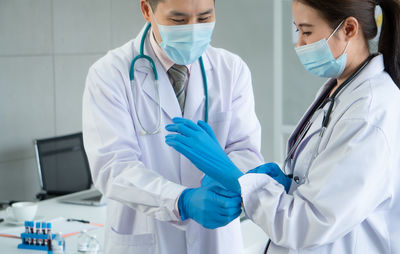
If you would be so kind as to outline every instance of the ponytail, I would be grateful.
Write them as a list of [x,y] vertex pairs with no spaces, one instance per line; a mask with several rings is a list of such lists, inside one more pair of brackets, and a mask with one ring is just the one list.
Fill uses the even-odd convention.
[[378,4],[381,7],[383,15],[383,21],[381,33],[379,41],[379,52],[383,54],[384,60],[385,69],[389,74],[398,87],[400,88],[400,4],[399,0],[377,0]]

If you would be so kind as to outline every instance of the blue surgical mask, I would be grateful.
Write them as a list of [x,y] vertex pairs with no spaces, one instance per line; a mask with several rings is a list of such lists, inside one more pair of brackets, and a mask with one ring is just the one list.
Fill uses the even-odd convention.
[[339,25],[329,37],[328,39],[323,39],[314,43],[303,46],[297,47],[295,49],[300,61],[303,65],[307,71],[314,75],[319,77],[332,78],[336,78],[340,77],[344,70],[346,66],[347,60],[347,55],[346,51],[349,44],[347,44],[343,54],[336,59],[334,57],[328,43],[330,39],[337,31],[344,22],[343,20]]
[[211,22],[209,23],[203,23],[171,26],[159,25],[158,26],[162,41],[160,45],[161,47],[172,61],[180,65],[186,65],[191,64],[197,60],[205,51],[209,45],[211,41],[211,39],[215,25],[215,22]]

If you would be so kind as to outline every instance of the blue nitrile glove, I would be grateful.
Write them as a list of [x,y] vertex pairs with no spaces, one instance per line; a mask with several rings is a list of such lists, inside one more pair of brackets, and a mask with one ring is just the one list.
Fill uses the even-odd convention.
[[266,174],[281,184],[282,184],[286,192],[288,192],[290,188],[292,180],[286,175],[284,173],[276,163],[268,163],[248,171],[246,174],[249,173],[257,173]]
[[[204,176],[201,182],[201,186],[205,186],[209,188],[214,187],[212,186],[217,186],[225,190],[227,189],[220,183],[209,176],[208,175],[204,175]],[[240,194],[236,192],[231,192],[234,193],[237,195],[241,195]]]
[[166,127],[167,131],[176,132],[179,134],[171,134],[166,136],[166,143],[185,156],[200,170],[222,184],[227,189],[241,194],[240,186],[238,180],[243,174],[234,164],[229,158],[219,144],[210,126],[206,123],[202,121],[198,121],[198,125],[189,120],[181,118],[174,118],[173,120],[174,124],[168,125]]
[[220,183],[214,180],[214,179],[207,175],[204,175],[204,176],[201,182],[201,186],[210,186],[211,184],[213,185],[217,185],[221,187],[223,187]]
[[203,186],[199,188],[189,188],[184,190],[179,198],[178,203],[179,212],[182,220],[183,221],[189,218],[193,219],[204,227],[209,229],[213,229],[227,225],[229,223],[241,214],[241,197],[236,193],[226,190],[221,187],[213,185],[212,187]]

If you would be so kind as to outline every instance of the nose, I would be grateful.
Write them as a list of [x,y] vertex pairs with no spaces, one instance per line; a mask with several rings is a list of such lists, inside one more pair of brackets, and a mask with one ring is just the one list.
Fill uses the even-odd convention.
[[303,46],[307,44],[306,43],[299,34],[298,40],[296,46],[297,47]]
[[188,20],[186,24],[194,24],[198,23],[197,18],[196,16],[191,16]]

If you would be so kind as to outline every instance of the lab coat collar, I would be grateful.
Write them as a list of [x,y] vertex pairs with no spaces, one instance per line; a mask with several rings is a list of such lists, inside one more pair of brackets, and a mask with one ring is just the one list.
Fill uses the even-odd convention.
[[[367,66],[358,74],[350,84],[339,93],[338,94],[336,98],[338,98],[343,94],[347,94],[356,89],[366,81],[379,74],[383,72],[385,68],[384,66],[384,62],[383,55],[379,54],[371,59]],[[329,79],[324,85],[322,90],[320,91],[325,91],[325,90],[330,88],[336,81],[336,79]],[[322,92],[318,95],[320,96],[324,93]]]
[[[204,83],[202,75],[201,67],[199,61],[192,64],[190,77],[186,94],[186,100],[184,112],[184,117],[188,119],[195,120],[194,117],[197,115],[201,115],[201,119],[204,120],[205,101],[205,96]],[[203,56],[203,61],[208,83],[208,91],[211,91],[212,89],[211,75],[212,69],[209,58],[206,52]],[[203,110],[200,114],[195,114],[202,108]],[[204,105],[203,107],[200,106]]]
[[[354,80],[350,83],[336,95],[335,102],[333,109],[333,112],[337,108],[341,100],[346,100],[349,96],[353,96],[353,91],[357,90],[361,86],[365,84],[369,80],[384,72],[385,69],[383,55],[379,54],[371,59],[369,63],[364,68],[354,79]],[[323,88],[326,89],[336,82],[336,79],[330,79]]]
[[[380,54],[371,59],[367,66],[358,74],[350,84],[347,85],[349,86],[345,88],[336,96],[338,97],[342,94],[346,94],[352,91],[358,87],[366,81],[379,74],[383,72],[385,68],[384,65],[384,61],[383,56],[384,55]],[[326,90],[332,86],[332,84],[336,82],[336,79],[329,79],[324,85],[322,91]],[[319,94],[323,94],[323,92],[322,93]]]
[[[383,55],[380,54],[374,57],[370,62],[353,81],[349,85],[349,86],[342,91],[337,96],[337,98],[343,97],[350,93],[361,85],[367,80],[368,80],[384,71],[385,67],[384,66]],[[298,134],[305,123],[305,122],[319,105],[321,101],[326,94],[326,91],[331,89],[333,85],[335,85],[337,79],[329,79],[323,86],[319,91],[316,98],[311,106],[307,110],[301,119],[297,126],[295,130],[289,138],[288,142],[288,146],[287,153],[295,142]],[[303,140],[307,140],[305,139],[312,133],[308,132]],[[336,102],[333,110],[338,106]]]
[[337,96],[337,98],[341,98],[340,97],[350,93],[356,89],[366,81],[383,72],[385,68],[384,66],[384,62],[383,55],[379,54],[372,59],[370,61],[366,67],[360,73],[348,86],[348,87],[342,90]]
[[[316,98],[309,108],[308,108],[306,112],[302,117],[300,121],[297,125],[295,129],[290,136],[288,140],[287,150],[286,152],[287,154],[296,141],[296,139],[300,131],[302,131],[303,126],[305,126],[306,122],[311,116],[318,107],[320,103],[321,103],[323,98],[326,94],[327,90],[331,88],[336,82],[336,80],[335,79],[331,79],[326,82],[321,88],[318,92]],[[303,140],[306,138],[305,136]],[[307,135],[309,134],[308,132]]]
[[[157,70],[159,83],[158,81],[161,107],[166,114],[171,118],[178,117],[182,116],[179,104],[176,98],[172,85],[169,80],[169,78],[163,67],[151,48],[148,37],[150,37],[148,33],[144,46],[144,54],[152,58],[155,64]],[[139,60],[135,66],[135,71],[141,72],[146,74],[145,78],[142,85],[144,91],[155,103],[159,103],[158,100],[153,71],[152,70],[147,62]],[[134,45],[135,56],[139,54],[140,50],[140,45],[142,36],[147,23],[135,40]]]
[[[148,39],[149,33],[145,41],[144,53],[152,58],[156,66],[159,77],[159,87],[161,106],[164,111],[170,118],[182,116],[179,104],[168,76],[157,57],[155,55],[151,47]],[[205,100],[205,96],[202,76],[199,61],[192,64],[188,85],[186,99],[184,114],[184,118],[192,119]],[[144,65],[142,61],[138,61],[135,66],[135,70],[147,74],[143,84],[143,88],[146,94],[154,100],[154,102],[158,103],[157,93],[155,89],[154,78],[152,70],[146,62]],[[213,70],[207,51],[203,55],[203,62],[207,77],[212,76],[208,73]],[[140,43],[145,27],[144,27],[136,38],[134,42],[135,56],[139,54],[140,50]],[[212,89],[212,84],[210,77],[208,80],[208,90]]]

